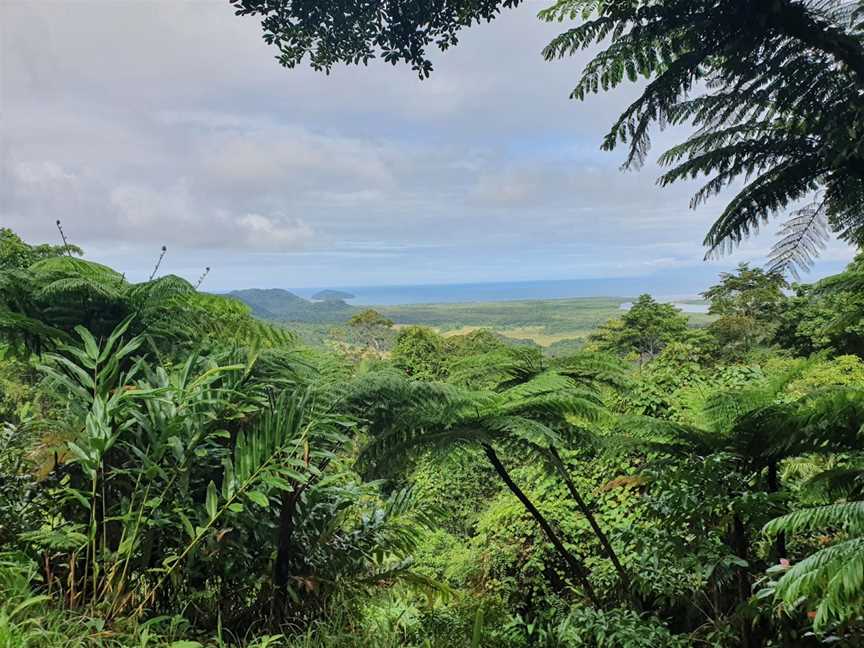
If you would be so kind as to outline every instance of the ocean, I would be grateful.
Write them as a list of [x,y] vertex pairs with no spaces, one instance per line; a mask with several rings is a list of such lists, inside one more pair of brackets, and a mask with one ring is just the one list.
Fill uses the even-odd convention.
[[[347,302],[356,305],[395,305],[437,303],[455,303],[593,297],[616,297],[628,299],[647,292],[664,301],[698,299],[697,291],[687,294],[672,295],[655,292],[660,286],[652,285],[650,278],[622,278],[476,283],[364,286],[326,286],[326,288],[347,292],[355,296]],[[292,289],[296,294],[308,298],[323,288]],[[690,308],[698,305],[684,304]]]

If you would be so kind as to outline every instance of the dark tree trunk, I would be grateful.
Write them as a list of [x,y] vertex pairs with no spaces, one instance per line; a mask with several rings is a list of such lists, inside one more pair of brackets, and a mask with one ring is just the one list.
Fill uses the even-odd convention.
[[[311,474],[307,481],[301,484],[295,483],[292,492],[283,492],[281,497],[276,560],[274,566],[273,581],[275,590],[273,603],[283,610],[290,579],[292,575],[290,562],[292,547],[293,534],[296,526],[295,517],[298,503],[305,490],[314,484],[317,478]],[[317,475],[321,475],[329,464],[330,459],[326,458],[318,466]]]
[[[773,547],[774,559],[777,563],[782,559],[787,558],[787,550],[785,533],[781,531],[776,535]],[[775,493],[780,491],[780,485],[777,462],[771,462],[768,466],[767,473],[768,489],[770,493]],[[786,618],[782,615],[777,618],[776,622],[779,627],[781,638],[781,645],[785,648],[794,645],[789,626]]]
[[598,600],[588,578],[588,571],[582,562],[566,549],[549,523],[542,514],[512,479],[491,445],[483,444],[484,452],[498,475],[532,516],[568,567],[574,577],[580,582],[586,595],[595,606],[599,606]]
[[[768,487],[769,493],[774,493],[779,492],[780,486],[778,472],[778,467],[776,462],[771,462],[768,466]],[[774,546],[775,559],[778,561],[783,558],[787,558],[787,553],[785,533],[781,531],[776,536]]]
[[[733,519],[732,539],[735,553],[741,560],[748,561],[748,543],[746,529],[740,515],[736,513]],[[750,598],[750,582],[746,568],[740,567],[738,575],[738,597],[739,605],[743,607]],[[741,642],[742,648],[757,648],[753,635],[750,620],[743,616],[740,620]]]
[[572,480],[556,448],[552,447],[550,452],[553,462],[564,480],[570,494],[580,511],[584,515],[600,543],[607,558],[611,561],[617,572],[625,595],[630,589],[629,575],[622,565],[607,536],[600,526],[594,515],[582,497]]
[[296,488],[292,492],[282,492],[279,521],[277,549],[277,555],[274,567],[273,579],[276,592],[276,602],[280,607],[285,600],[285,596],[291,575],[290,560],[293,533],[295,526],[295,512],[300,491]]

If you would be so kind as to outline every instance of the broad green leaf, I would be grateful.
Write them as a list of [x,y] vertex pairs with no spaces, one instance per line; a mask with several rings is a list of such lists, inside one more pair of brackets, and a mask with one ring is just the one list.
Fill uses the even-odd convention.
[[249,499],[256,504],[260,506],[265,508],[269,506],[269,501],[266,495],[265,495],[259,491],[251,491],[246,494]]
[[235,487],[235,481],[233,463],[229,457],[223,460],[224,469],[221,492],[222,490],[222,497],[227,500],[231,498],[234,493]]
[[84,343],[85,349],[89,357],[94,360],[97,360],[99,356],[99,350],[95,339],[91,333],[83,326],[79,325],[74,328]]
[[211,521],[216,518],[218,509],[218,496],[215,483],[211,480],[208,485],[205,503],[206,510]]
[[[117,341],[128,329],[134,317],[129,316],[115,328],[107,340],[101,353],[98,358],[98,362],[103,363],[111,353]],[[123,357],[122,353],[119,357]]]

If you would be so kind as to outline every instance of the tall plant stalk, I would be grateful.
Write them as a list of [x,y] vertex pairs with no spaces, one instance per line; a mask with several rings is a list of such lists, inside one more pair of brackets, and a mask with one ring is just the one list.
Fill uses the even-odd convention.
[[612,563],[618,575],[623,590],[627,592],[630,588],[630,579],[611,543],[590,508],[580,494],[573,481],[556,448],[552,446],[549,452],[553,464],[565,483],[570,494],[580,511],[587,520],[603,549],[605,555]]
[[515,482],[514,482],[492,446],[485,442],[482,446],[485,454],[496,472],[509,489],[523,505],[541,528],[558,553],[567,565],[572,576],[578,580],[588,598],[596,606],[600,604],[588,577],[588,571],[584,564],[566,548],[550,524],[539,510]]

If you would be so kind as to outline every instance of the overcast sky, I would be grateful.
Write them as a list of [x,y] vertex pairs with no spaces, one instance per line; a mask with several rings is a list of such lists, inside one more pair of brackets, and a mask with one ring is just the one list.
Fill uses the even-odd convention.
[[[585,57],[546,64],[539,50],[562,26],[540,24],[535,15],[545,2],[529,2],[492,23],[464,32],[459,47],[436,57],[433,78],[420,82],[411,70],[383,64],[339,68],[329,76],[306,69],[283,69],[262,39],[256,19],[235,17],[228,1],[128,0],[80,1],[0,0],[0,225],[11,227],[29,240],[57,242],[56,218],[89,255],[140,280],[148,275],[163,243],[168,247],[164,270],[194,279],[206,264],[213,267],[206,288],[335,286],[614,277],[668,277],[668,294],[676,294],[675,277],[709,276],[742,260],[763,262],[777,225],[723,261],[705,265],[700,240],[724,203],[721,197],[696,213],[687,208],[692,185],[657,189],[657,168],[649,164],[639,172],[620,172],[624,152],[602,153],[598,143],[613,119],[634,95],[633,87],[578,103],[567,99]],[[845,246],[833,242],[813,276],[837,270],[852,254]],[[655,156],[681,133],[665,133],[656,140]]]

